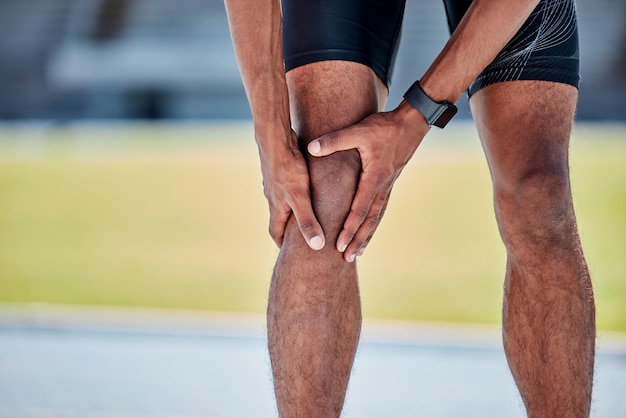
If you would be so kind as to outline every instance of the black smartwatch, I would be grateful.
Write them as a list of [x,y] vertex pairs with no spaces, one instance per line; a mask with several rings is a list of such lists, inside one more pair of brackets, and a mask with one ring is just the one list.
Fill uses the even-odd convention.
[[405,100],[414,108],[420,112],[425,118],[429,126],[436,126],[442,129],[450,121],[457,112],[457,108],[455,105],[445,101],[438,103],[431,99],[421,88],[418,80],[408,89],[404,95]]

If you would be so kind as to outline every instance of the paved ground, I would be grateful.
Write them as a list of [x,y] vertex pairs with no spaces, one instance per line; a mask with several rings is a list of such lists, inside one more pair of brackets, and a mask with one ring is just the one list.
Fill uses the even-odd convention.
[[[256,317],[153,311],[74,309],[46,307],[19,308],[0,306],[0,417],[5,418],[80,418],[118,418],[275,417],[268,358],[266,354],[262,318]],[[420,324],[378,323],[368,321],[365,325],[345,408],[345,417],[523,417],[520,401],[506,366],[497,331],[491,328]],[[598,357],[593,418],[626,418],[626,339],[602,335]]]

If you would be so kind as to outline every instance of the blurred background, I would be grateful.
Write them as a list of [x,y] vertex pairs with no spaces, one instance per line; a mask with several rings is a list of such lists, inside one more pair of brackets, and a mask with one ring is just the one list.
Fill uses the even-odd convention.
[[[267,233],[268,216],[249,111],[230,41],[222,0],[0,0],[0,417],[275,417],[263,326],[271,270],[278,251]],[[413,417],[416,410],[433,417],[484,416],[523,417],[498,337],[505,256],[493,215],[490,176],[470,117],[466,98],[461,98],[459,116],[443,131],[433,130],[397,182],[385,218],[360,263],[360,281],[366,327],[349,396],[346,417]],[[571,174],[580,232],[594,280],[600,341],[594,417],[626,417],[623,395],[626,377],[626,2],[620,0],[578,0],[582,82],[571,150]],[[437,0],[409,0],[388,105],[394,107],[407,87],[424,72],[448,38],[443,4]]]
[[[0,0],[0,302],[23,304],[41,303],[156,307],[262,313],[265,308],[268,280],[277,251],[266,233],[267,215],[247,102],[232,49],[224,6],[220,0]],[[460,99],[461,114],[445,132],[433,131],[397,184],[387,217],[362,263],[362,289],[366,317],[498,324],[504,254],[493,218],[489,174],[468,112],[467,99]],[[572,175],[581,231],[597,283],[600,327],[626,332],[625,265],[626,208],[624,163],[626,107],[626,2],[611,0],[579,0],[582,88],[572,151]],[[409,1],[388,106],[396,106],[406,87],[422,74],[448,38],[444,10],[439,1]]]
[[[182,0],[175,2],[164,0],[0,0],[0,118],[5,120],[42,119],[60,121],[94,119],[247,119],[249,113],[230,42],[223,2],[219,0]],[[582,84],[578,120],[622,120],[626,116],[626,3],[619,0],[579,0]],[[403,34],[389,104],[394,107],[409,84],[422,74],[447,39],[448,34],[442,3],[435,1],[408,1]],[[463,115],[469,116],[464,105]]]

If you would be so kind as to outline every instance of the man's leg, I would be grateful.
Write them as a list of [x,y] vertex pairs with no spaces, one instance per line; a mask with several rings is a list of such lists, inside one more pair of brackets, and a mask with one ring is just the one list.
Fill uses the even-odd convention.
[[471,99],[471,106],[492,173],[497,221],[508,255],[504,297],[503,320],[504,345],[509,365],[524,402],[529,418],[588,417],[590,409],[593,374],[595,338],[595,313],[591,281],[579,240],[570,190],[568,166],[568,145],[577,97],[576,88],[564,84],[535,81],[516,81],[491,85],[477,92]]
[[[323,158],[308,158],[313,208],[325,232],[326,246],[320,251],[312,251],[305,242],[293,218],[289,222],[275,268],[270,289],[268,312],[268,330],[269,348],[279,413],[281,417],[336,417],[340,415],[359,336],[361,321],[360,301],[355,264],[344,262],[343,255],[336,248],[336,240],[351,206],[360,170],[360,159],[356,150],[334,154]],[[387,93],[383,85],[369,68],[357,63],[339,61],[328,61],[311,64],[291,70],[287,75],[293,124],[303,149],[309,141],[323,134],[350,125],[379,110]]]

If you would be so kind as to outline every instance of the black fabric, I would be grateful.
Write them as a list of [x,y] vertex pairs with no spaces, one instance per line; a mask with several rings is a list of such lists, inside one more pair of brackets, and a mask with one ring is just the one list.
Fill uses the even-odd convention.
[[395,56],[399,39],[405,2],[402,0],[283,0],[283,42],[286,71],[314,62],[328,60],[343,60],[359,62],[372,68],[381,80],[389,85]]
[[[345,60],[359,62],[372,68],[381,80],[389,85],[395,56],[399,41],[405,4],[405,0],[283,0],[283,29],[285,66],[287,71],[313,62],[329,60]],[[497,82],[520,80],[542,80],[560,82],[579,87],[579,58],[576,10],[574,0],[542,0],[521,29],[492,62],[468,88],[470,96],[481,88]],[[444,0],[450,33],[454,31],[471,4],[471,0]]]
[[[559,82],[579,87],[579,49],[575,0],[542,0],[531,14],[523,26],[492,62],[469,87],[468,92],[470,96],[480,89],[494,83],[505,81],[524,80],[539,80]],[[450,33],[454,31],[471,4],[471,0],[444,0]]]

